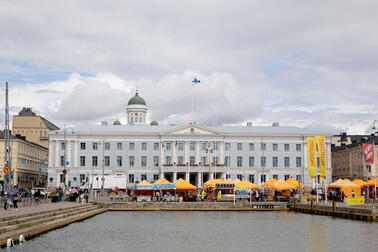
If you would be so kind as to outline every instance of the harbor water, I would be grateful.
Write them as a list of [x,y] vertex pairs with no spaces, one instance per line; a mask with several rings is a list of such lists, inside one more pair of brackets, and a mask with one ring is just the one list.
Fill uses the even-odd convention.
[[156,211],[146,212],[141,211],[137,212],[108,212],[84,221],[72,224],[61,229],[55,230],[7,250],[16,251],[173,251],[177,252],[194,251],[284,251],[376,251],[378,247],[378,224],[372,223],[289,212],[160,212]]

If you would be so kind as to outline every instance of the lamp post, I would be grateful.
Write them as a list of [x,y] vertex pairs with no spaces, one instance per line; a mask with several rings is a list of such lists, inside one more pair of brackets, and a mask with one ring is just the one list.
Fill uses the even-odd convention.
[[376,163],[375,158],[376,160],[375,153],[375,132],[374,132],[377,128],[378,124],[378,120],[375,120],[374,119],[372,128],[373,132],[373,145],[374,161],[373,165],[374,167],[374,182],[375,180],[374,189],[374,194],[376,199],[377,195],[377,191],[376,187],[377,189],[376,178],[376,166],[375,161]]

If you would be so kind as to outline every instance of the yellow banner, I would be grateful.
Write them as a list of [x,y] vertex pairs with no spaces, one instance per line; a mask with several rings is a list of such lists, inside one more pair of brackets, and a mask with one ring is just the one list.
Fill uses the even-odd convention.
[[350,205],[356,205],[365,204],[365,198],[363,197],[359,197],[355,198],[347,198],[347,204]]
[[307,137],[308,147],[308,158],[309,172],[310,178],[314,180],[316,179],[316,141],[315,137]]
[[316,138],[316,142],[318,146],[319,155],[320,171],[320,179],[325,180],[326,180],[326,158],[325,141],[325,137],[323,136],[317,136]]

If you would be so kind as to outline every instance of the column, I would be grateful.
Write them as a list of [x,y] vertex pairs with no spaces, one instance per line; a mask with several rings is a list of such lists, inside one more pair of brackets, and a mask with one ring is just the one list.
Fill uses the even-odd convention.
[[185,159],[184,163],[187,164],[185,163],[190,163],[189,156],[189,141],[185,141],[184,144],[185,148],[184,146],[185,156],[184,160]]
[[66,167],[72,167],[71,152],[71,147],[72,141],[68,140],[67,142],[66,140],[67,146],[67,155],[66,153],[67,160],[65,161],[69,161],[69,165]]
[[185,176],[185,180],[189,182],[190,178],[189,174],[191,173],[187,172],[186,172]]
[[224,142],[223,140],[219,142],[220,153],[219,157],[220,161],[219,159],[219,164],[222,164],[223,166],[224,162]]
[[160,144],[160,178],[164,178],[163,165],[165,161],[164,160],[164,151],[162,147],[162,143],[165,141],[161,140],[159,144]]
[[201,163],[200,152],[200,141],[196,141],[196,156],[195,158],[197,165],[200,161]]
[[173,172],[173,181],[174,183],[177,179],[177,172],[175,172],[177,171]]
[[55,149],[55,167],[60,167],[60,163],[59,160],[60,162],[59,148],[60,144],[59,143],[61,142],[57,141],[56,140]]
[[54,155],[53,149],[53,145],[52,141],[49,141],[49,149],[50,153],[49,154],[48,161],[49,167],[54,167],[56,166],[52,163],[53,161],[53,153]]
[[214,172],[210,172],[209,175],[209,179],[214,179]]
[[198,181],[197,187],[202,187],[202,173],[200,172],[198,172],[197,182]]
[[[79,166],[78,163],[78,153],[79,155],[78,150],[79,140],[75,140],[74,143],[73,163],[73,167],[77,167]],[[101,147],[104,148],[104,146]]]
[[172,149],[173,147],[172,161],[173,165],[175,162],[177,165],[177,152],[176,145],[177,141],[173,141],[172,143],[173,143]]

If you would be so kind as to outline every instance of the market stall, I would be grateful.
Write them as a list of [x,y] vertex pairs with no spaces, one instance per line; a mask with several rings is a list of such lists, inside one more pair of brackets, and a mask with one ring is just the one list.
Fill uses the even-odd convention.
[[361,196],[361,186],[353,183],[351,182],[352,181],[339,179],[335,182],[328,185],[329,188],[335,188],[333,189],[339,190],[340,193],[345,193],[343,194],[347,197],[351,197],[353,192],[355,197],[357,197]]
[[153,185],[146,180],[143,180],[143,181],[134,186],[134,190],[133,193],[136,198],[137,202],[145,201],[150,202],[152,199],[154,193],[153,186]]
[[170,182],[164,178],[161,178],[154,183],[153,184],[153,189],[155,190],[155,194],[160,201],[171,201],[172,194],[173,195],[175,195],[176,186],[175,184]]
[[174,183],[176,187],[176,195],[183,198],[184,201],[190,201],[195,199],[195,192],[197,187],[193,185],[187,181],[181,178]]
[[286,181],[280,180],[270,186],[274,191],[275,189],[274,200],[277,201],[285,201],[292,196],[290,190],[296,189],[298,187]]

